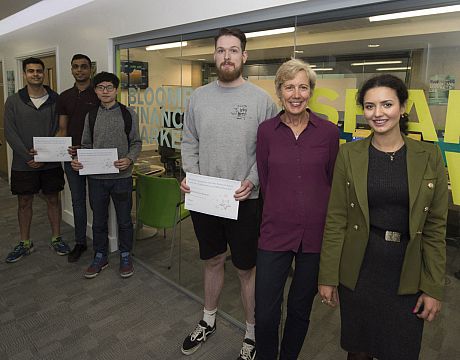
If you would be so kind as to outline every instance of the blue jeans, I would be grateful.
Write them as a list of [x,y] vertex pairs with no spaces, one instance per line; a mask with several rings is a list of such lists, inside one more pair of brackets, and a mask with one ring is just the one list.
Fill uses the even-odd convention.
[[87,221],[86,198],[86,176],[82,176],[76,171],[72,169],[70,162],[64,162],[64,168],[71,193],[74,222],[74,234],[76,244],[86,245],[87,242],[86,237]]
[[132,201],[132,178],[108,179],[94,179],[88,177],[90,203],[93,213],[93,223],[92,227],[93,233],[93,247],[95,252],[100,252],[106,257],[108,253],[108,210],[111,197],[114,204],[118,226],[118,240],[120,252],[130,252],[133,244],[133,225],[131,217]]
[[283,252],[259,250],[257,254],[255,300],[256,338],[257,360],[276,360],[278,356],[278,331],[280,322],[284,288],[290,271],[293,258],[295,258],[295,269],[288,296],[287,309],[287,314],[280,351],[280,360],[297,359],[302,347],[309,326],[312,304],[317,291],[317,286],[320,254],[287,251]]

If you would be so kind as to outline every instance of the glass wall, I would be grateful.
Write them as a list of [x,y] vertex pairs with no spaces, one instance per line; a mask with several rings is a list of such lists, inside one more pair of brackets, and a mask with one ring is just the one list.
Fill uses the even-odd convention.
[[[441,145],[449,171],[451,192],[449,216],[448,239],[459,239],[460,171],[460,148],[458,144],[460,132],[460,14],[454,13],[371,23],[367,17],[310,24],[309,17],[303,14],[271,24],[263,23],[246,24],[242,28],[246,33],[276,28],[289,28],[284,34],[250,37],[247,44],[248,60],[244,68],[244,77],[267,91],[278,104],[274,88],[274,76],[279,65],[291,57],[301,58],[310,63],[318,74],[317,88],[310,102],[311,109],[339,126],[342,140],[347,141],[363,135],[355,129],[367,129],[355,101],[356,89],[369,77],[375,74],[392,73],[405,81],[411,90],[408,108],[411,121],[409,129],[414,138],[437,142]],[[137,112],[144,146],[142,154],[136,165],[137,171],[155,176],[156,166],[162,166],[166,172],[160,176],[175,177],[179,181],[184,177],[180,161],[180,150],[183,119],[189,97],[193,89],[217,79],[213,58],[215,29],[201,33],[179,34],[173,38],[155,39],[141,44],[127,43],[117,49],[122,82],[121,101],[132,106]],[[160,273],[199,297],[203,297],[202,264],[199,259],[198,247],[190,217],[179,224],[172,255],[172,268],[168,269],[171,244],[172,230],[168,230],[164,239],[162,230],[154,237],[137,241],[135,255]],[[239,282],[230,259],[226,267],[226,280],[220,309],[240,321],[244,321],[239,293]],[[155,47],[148,49],[149,45],[163,45],[162,48]],[[172,44],[178,46],[167,48],[163,44]]]

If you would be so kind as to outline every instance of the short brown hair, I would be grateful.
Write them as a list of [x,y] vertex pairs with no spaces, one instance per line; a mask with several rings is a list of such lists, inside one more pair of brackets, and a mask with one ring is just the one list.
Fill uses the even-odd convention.
[[241,48],[244,52],[246,47],[246,42],[247,42],[245,34],[240,29],[236,28],[221,28],[218,33],[214,38],[215,42],[215,48],[219,38],[223,36],[233,36],[239,39],[241,44]]

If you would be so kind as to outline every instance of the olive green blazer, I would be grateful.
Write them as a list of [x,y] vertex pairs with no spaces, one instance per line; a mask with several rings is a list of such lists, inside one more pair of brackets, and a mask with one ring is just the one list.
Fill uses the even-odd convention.
[[[421,291],[438,300],[442,299],[446,258],[445,237],[448,203],[448,191],[446,171],[439,146],[404,137],[407,151],[407,167],[409,190],[409,222],[410,238],[403,263],[398,294],[414,294]],[[364,140],[343,144],[340,148],[335,166],[321,253],[319,283],[325,285],[336,285],[340,283],[351,289],[355,288],[368,241],[370,225],[367,193],[368,151],[372,135]]]

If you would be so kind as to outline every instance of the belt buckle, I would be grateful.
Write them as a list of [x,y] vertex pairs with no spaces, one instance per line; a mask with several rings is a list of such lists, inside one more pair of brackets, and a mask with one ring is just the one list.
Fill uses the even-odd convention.
[[385,231],[385,241],[391,242],[395,242],[399,243],[401,240],[401,235],[399,232],[391,231]]

